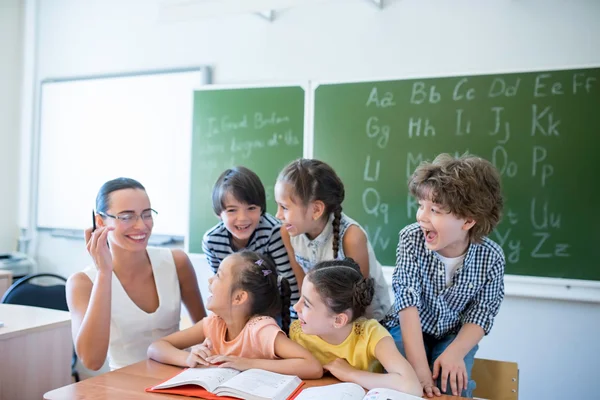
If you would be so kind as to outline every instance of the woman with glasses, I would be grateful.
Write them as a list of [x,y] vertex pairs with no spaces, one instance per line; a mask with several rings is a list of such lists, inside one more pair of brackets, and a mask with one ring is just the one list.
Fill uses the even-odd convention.
[[118,178],[107,182],[101,188],[96,199],[95,229],[90,227],[85,234],[87,247],[94,264],[71,276],[67,283],[67,299],[72,320],[72,330],[76,351],[84,366],[93,370],[101,369],[108,354],[111,371],[145,359],[148,346],[153,342],[178,330],[179,326],[181,302],[185,305],[194,324],[206,315],[194,270],[188,257],[182,250],[147,247],[152,230],[155,215],[144,187],[134,179]]

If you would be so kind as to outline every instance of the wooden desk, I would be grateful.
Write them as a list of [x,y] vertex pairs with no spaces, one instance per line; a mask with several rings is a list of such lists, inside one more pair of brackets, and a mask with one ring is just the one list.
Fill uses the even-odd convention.
[[[83,400],[122,399],[133,400],[156,399],[154,400],[167,399],[179,400],[186,399],[196,399],[191,397],[175,395],[148,393],[144,392],[145,388],[156,385],[178,373],[182,368],[166,365],[150,360],[146,360],[126,367],[48,392],[44,396],[44,400]],[[336,378],[329,377],[317,380],[307,381],[305,387],[320,386],[339,382]],[[459,400],[459,397],[444,396],[435,398],[437,400]]]
[[70,314],[67,312],[28,306],[5,304],[0,304],[0,320],[5,324],[0,329],[0,399],[40,399],[46,391],[71,383],[71,367],[72,347]]

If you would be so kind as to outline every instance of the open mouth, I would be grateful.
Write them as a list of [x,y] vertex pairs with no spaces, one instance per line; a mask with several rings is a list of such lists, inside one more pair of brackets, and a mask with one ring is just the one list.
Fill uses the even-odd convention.
[[432,230],[430,230],[423,228],[423,230],[425,237],[427,243],[432,243],[437,237],[437,232]]
[[127,235],[127,236],[129,239],[138,243],[141,243],[145,241],[147,237],[147,234],[140,234],[138,235]]
[[248,231],[251,226],[251,224],[246,224],[248,225],[235,225],[236,230],[241,233]]

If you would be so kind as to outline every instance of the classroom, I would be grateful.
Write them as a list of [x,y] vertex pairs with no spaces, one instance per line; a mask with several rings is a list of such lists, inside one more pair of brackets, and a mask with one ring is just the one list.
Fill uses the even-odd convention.
[[[205,296],[211,274],[201,250],[202,233],[218,222],[211,208],[210,188],[222,170],[242,162],[273,181],[264,181],[270,214],[275,215],[274,189],[276,173],[288,162],[301,156],[328,161],[347,185],[344,209],[365,227],[383,268],[383,276],[391,283],[399,229],[414,221],[416,203],[407,196],[406,181],[416,166],[440,153],[470,151],[493,162],[500,171],[509,202],[499,229],[489,237],[503,247],[507,259],[505,297],[491,333],[480,342],[477,358],[518,363],[518,395],[520,399],[595,398],[595,364],[600,348],[596,333],[600,328],[600,270],[592,257],[599,219],[592,207],[597,125],[600,105],[600,2],[593,0],[513,0],[436,2],[431,0],[189,0],[1,0],[0,25],[5,38],[0,45],[0,185],[0,254],[20,253],[31,262],[28,273],[50,273],[68,277],[91,263],[83,238],[100,183],[125,174],[139,174],[158,212],[155,244],[186,249],[198,275],[201,293]],[[52,108],[59,97],[72,93],[84,94],[89,104],[110,104],[111,110],[149,116],[146,125],[132,126],[125,115],[118,129],[101,115],[84,114],[73,95],[68,109]],[[65,121],[81,123],[72,137],[58,127]],[[93,372],[78,364],[81,379],[108,372],[107,366]],[[121,168],[118,160],[138,156],[141,164]],[[165,101],[172,86],[181,91],[178,102]],[[484,130],[485,139],[471,139]],[[106,87],[106,97],[95,91]],[[78,134],[89,127],[87,138]]]

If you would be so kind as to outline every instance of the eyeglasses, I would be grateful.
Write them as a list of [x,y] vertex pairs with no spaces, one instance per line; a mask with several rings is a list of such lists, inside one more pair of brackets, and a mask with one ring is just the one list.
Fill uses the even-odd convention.
[[154,222],[153,221],[154,216],[158,214],[154,209],[149,209],[143,211],[140,215],[130,212],[122,213],[118,215],[113,215],[98,211],[97,213],[102,216],[112,218],[118,221],[121,225],[128,226],[134,225],[140,217],[144,223]]

